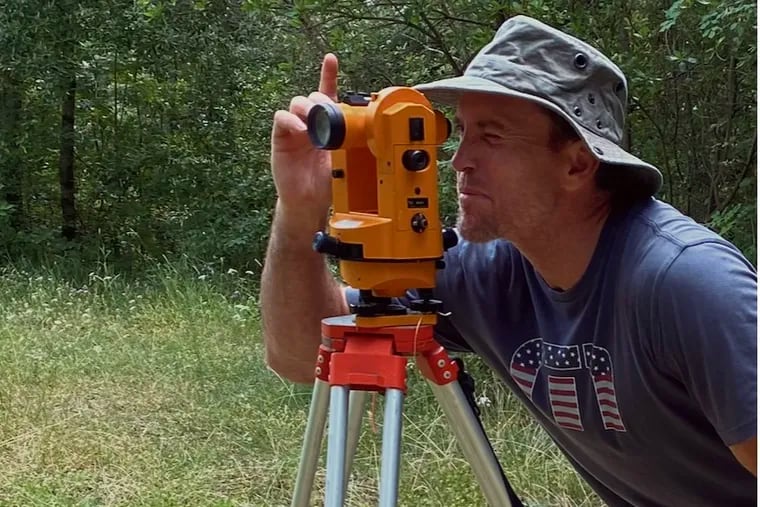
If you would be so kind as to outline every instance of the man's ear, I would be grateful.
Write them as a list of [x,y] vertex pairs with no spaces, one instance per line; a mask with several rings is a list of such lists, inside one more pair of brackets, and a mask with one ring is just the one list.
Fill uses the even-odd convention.
[[563,186],[569,191],[574,191],[588,184],[588,182],[593,180],[599,167],[599,161],[593,154],[581,139],[567,145],[564,149],[567,161],[566,170],[563,176]]

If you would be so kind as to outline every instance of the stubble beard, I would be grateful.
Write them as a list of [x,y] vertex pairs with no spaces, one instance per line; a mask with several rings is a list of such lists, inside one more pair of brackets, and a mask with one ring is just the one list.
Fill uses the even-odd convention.
[[462,238],[472,243],[485,243],[499,238],[497,225],[492,216],[484,217],[480,217],[465,213],[460,206],[458,210],[457,221],[457,229]]

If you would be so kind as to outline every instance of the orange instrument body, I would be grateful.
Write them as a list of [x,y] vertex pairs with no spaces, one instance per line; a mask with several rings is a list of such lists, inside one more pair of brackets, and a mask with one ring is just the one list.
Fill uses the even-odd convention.
[[450,134],[450,124],[443,114],[435,110],[421,93],[406,87],[391,87],[370,95],[364,104],[359,102],[330,105],[331,110],[315,121],[314,130],[322,129],[324,135],[329,127],[332,140],[325,135],[322,141],[332,141],[332,181],[333,205],[327,234],[334,240],[335,251],[326,251],[339,257],[341,277],[353,288],[369,290],[377,297],[400,297],[410,288],[433,289],[437,262],[443,257],[444,243],[439,215],[437,149]]

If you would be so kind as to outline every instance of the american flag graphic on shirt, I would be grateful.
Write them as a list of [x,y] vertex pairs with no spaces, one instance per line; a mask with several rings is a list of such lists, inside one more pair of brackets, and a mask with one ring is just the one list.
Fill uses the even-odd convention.
[[615,392],[614,383],[612,361],[609,353],[606,349],[590,344],[584,344],[584,361],[592,376],[597,400],[602,417],[605,429],[620,431],[626,431],[620,415]]
[[578,371],[588,370],[594,387],[594,392],[604,428],[615,431],[626,431],[619,410],[615,393],[612,363],[609,352],[605,349],[591,344],[564,346],[544,342],[542,338],[536,338],[526,342],[516,350],[510,363],[510,375],[527,397],[533,400],[533,390],[541,368],[547,371],[546,382],[551,413],[556,424],[561,427],[578,431],[584,430],[578,397],[579,393],[576,377]]
[[[575,377],[573,376],[548,375],[547,379],[550,405],[555,422],[560,426],[574,430],[583,431]],[[561,346],[544,343],[542,364],[551,370],[558,371],[576,371],[581,369],[581,359],[578,346]]]
[[575,379],[571,377],[549,375],[548,378],[549,395],[551,408],[555,422],[560,426],[574,430],[583,431]]
[[528,398],[532,398],[532,393],[538,371],[541,365],[542,349],[543,342],[541,338],[536,338],[525,343],[514,353],[510,368],[510,374],[514,380]]

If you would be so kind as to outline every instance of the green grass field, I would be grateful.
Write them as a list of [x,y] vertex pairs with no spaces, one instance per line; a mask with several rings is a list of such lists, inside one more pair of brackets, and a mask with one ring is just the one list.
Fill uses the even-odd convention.
[[[0,506],[270,506],[289,505],[312,389],[283,381],[264,366],[253,273],[196,271],[162,266],[138,280],[128,280],[102,267],[74,282],[52,269],[0,268]],[[505,469],[519,495],[530,505],[591,507],[601,505],[543,433],[476,361],[469,360],[480,373],[478,396],[491,402],[483,405],[484,424]],[[411,369],[410,390],[405,404],[400,495],[400,506],[479,506],[485,503],[427,385]],[[381,443],[382,405],[379,397],[374,408],[373,425],[365,424],[349,490],[349,506],[376,505]],[[313,505],[321,505],[324,469],[319,471]]]

